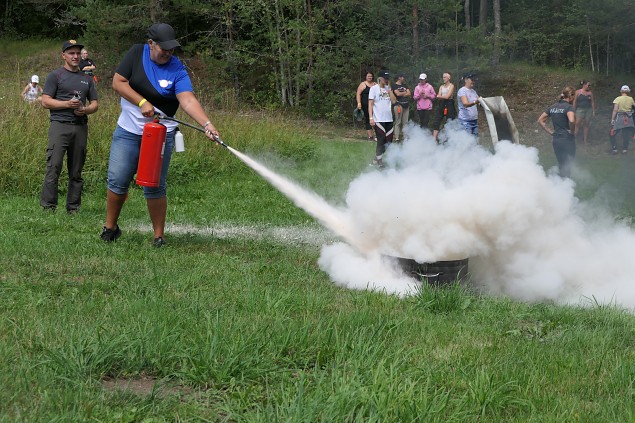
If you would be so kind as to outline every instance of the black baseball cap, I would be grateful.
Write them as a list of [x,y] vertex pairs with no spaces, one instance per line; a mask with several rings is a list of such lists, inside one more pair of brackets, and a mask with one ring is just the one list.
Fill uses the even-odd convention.
[[63,43],[62,50],[60,51],[64,52],[68,49],[72,47],[79,47],[80,49],[84,48],[84,46],[76,41],[77,40],[68,40]]
[[176,39],[175,31],[169,24],[161,23],[151,25],[148,31],[148,37],[159,45],[162,50],[170,50],[180,46],[180,43]]
[[378,77],[381,77],[385,79],[390,79],[390,75],[388,71],[384,70],[383,70],[379,72]]

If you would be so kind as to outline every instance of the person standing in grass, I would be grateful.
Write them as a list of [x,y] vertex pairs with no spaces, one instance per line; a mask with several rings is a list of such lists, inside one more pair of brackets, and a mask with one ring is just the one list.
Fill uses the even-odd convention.
[[[538,117],[538,122],[543,129],[552,136],[553,149],[557,159],[559,167],[559,173],[561,177],[570,177],[571,171],[571,166],[576,153],[575,134],[575,113],[572,104],[574,100],[575,92],[573,87],[568,86],[563,89],[559,101],[549,107]],[[549,117],[552,121],[553,129],[548,128],[546,124]]]
[[576,139],[581,128],[583,130],[583,140],[584,144],[588,144],[588,137],[591,121],[595,114],[595,103],[593,93],[591,90],[591,83],[588,81],[581,81],[582,88],[577,91],[573,101],[573,105],[575,112],[576,121],[575,126],[575,134]]
[[459,89],[457,94],[459,106],[458,119],[462,127],[469,133],[478,137],[478,111],[477,107],[479,103],[479,97],[474,88],[476,75],[470,72],[463,77],[464,82],[464,86]]
[[58,202],[58,182],[62,167],[65,154],[66,156],[68,173],[68,189],[66,203],[67,213],[74,214],[80,210],[83,185],[82,172],[86,158],[88,133],[88,115],[98,111],[98,97],[93,79],[80,71],[79,66],[81,45],[74,40],[63,42],[62,50],[63,66],[52,72],[47,76],[41,101],[43,106],[50,110],[50,127],[48,133],[48,144],[46,154],[46,171],[39,204],[46,210],[55,210]]
[[419,75],[419,83],[415,88],[413,98],[415,100],[416,104],[420,127],[428,129],[429,121],[432,113],[433,101],[436,97],[436,94],[433,86],[427,82],[427,74],[423,73]]
[[[117,241],[122,232],[118,225],[118,220],[128,192],[130,184],[137,170],[142,135],[145,124],[152,121],[155,113],[171,117],[175,115],[179,107],[202,127],[210,140],[216,141],[220,134],[211,122],[194,94],[191,81],[186,69],[179,59],[174,56],[174,49],[181,45],[176,39],[175,30],[166,23],[153,24],[149,29],[147,43],[133,45],[119,65],[113,78],[112,88],[120,95],[121,112],[112,138],[108,171],[106,220],[100,238],[106,242]],[[165,244],[164,235],[167,208],[166,181],[178,123],[171,121],[164,121],[167,131],[159,187],[143,187],[148,209],[154,232],[153,246],[160,247]]]
[[377,140],[375,157],[370,165],[383,167],[383,163],[382,158],[388,144],[392,142],[393,138],[393,124],[392,105],[396,102],[396,98],[390,86],[389,80],[390,78],[388,71],[380,71],[378,79],[378,83],[372,87],[369,93],[369,102],[368,109],[370,117],[370,124],[374,127]]
[[617,154],[617,147],[615,139],[619,133],[622,135],[623,143],[623,154],[627,153],[630,139],[632,138],[635,132],[635,128],[633,116],[633,112],[635,108],[635,103],[633,99],[630,95],[630,89],[628,85],[622,85],[620,92],[620,96],[613,101],[614,105],[612,113],[611,122],[612,127],[615,131],[615,136],[611,138],[613,154]]
[[41,101],[41,95],[43,90],[39,84],[39,79],[38,75],[33,75],[31,78],[31,82],[27,84],[23,91],[21,95],[24,99],[30,103],[37,102]]
[[451,81],[451,72],[444,72],[442,76],[443,82],[438,91],[437,98],[438,105],[433,123],[433,137],[438,144],[438,135],[442,122],[447,120],[456,118],[456,109],[454,99],[455,89],[454,85]]
[[82,71],[87,75],[91,76],[96,83],[94,72],[96,67],[94,62],[89,57],[89,52],[84,47],[81,51],[81,58],[79,66],[81,71]]
[[395,142],[402,142],[404,139],[403,129],[409,120],[409,100],[411,96],[410,89],[405,84],[405,77],[404,73],[398,73],[397,80],[392,87],[393,92],[396,98],[396,102],[393,108],[394,110],[394,134]]
[[370,89],[377,83],[374,80],[374,74],[368,70],[365,75],[365,79],[359,85],[356,94],[357,105],[357,109],[363,110],[364,116],[364,120],[365,128],[367,132],[367,137],[368,141],[374,141],[373,128],[370,123],[370,116],[368,113],[368,101]]

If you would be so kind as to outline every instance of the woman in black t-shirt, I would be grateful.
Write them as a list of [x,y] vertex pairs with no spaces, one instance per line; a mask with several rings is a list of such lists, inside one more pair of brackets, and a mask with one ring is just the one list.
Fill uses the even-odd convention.
[[[538,118],[538,122],[545,131],[553,136],[553,144],[554,152],[558,161],[559,169],[559,173],[561,177],[570,177],[572,163],[575,156],[576,148],[574,131],[575,129],[575,113],[572,105],[575,95],[575,91],[573,87],[567,86],[563,90],[560,96],[560,100],[546,109]],[[553,129],[548,128],[546,124],[549,117],[552,121]]]

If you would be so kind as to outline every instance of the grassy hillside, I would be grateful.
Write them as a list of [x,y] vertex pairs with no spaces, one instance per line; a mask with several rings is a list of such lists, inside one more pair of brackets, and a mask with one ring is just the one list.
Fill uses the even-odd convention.
[[[338,240],[226,150],[203,142],[197,133],[186,131],[186,152],[175,156],[170,175],[167,247],[152,249],[149,221],[141,191],[133,188],[120,221],[124,234],[117,243],[105,244],[98,239],[105,213],[105,174],[110,137],[117,117],[117,98],[101,85],[102,107],[92,119],[86,190],[80,214],[42,213],[37,201],[43,170],[43,152],[46,141],[47,111],[24,104],[18,97],[21,79],[39,70],[14,57],[4,62],[23,70],[4,81],[5,97],[0,104],[0,185],[1,189],[0,268],[0,422],[238,422],[600,422],[632,422],[635,418],[635,319],[632,313],[588,298],[580,305],[562,306],[549,301],[529,303],[484,295],[467,283],[439,288],[425,285],[408,297],[338,287],[318,264],[321,248]],[[359,130],[252,111],[212,110],[212,116],[228,144],[267,161],[268,165],[337,204],[354,177],[380,174],[367,168],[375,146],[360,140]],[[589,198],[607,181],[626,189],[631,183],[632,158],[589,154],[582,148],[579,160],[590,175],[575,188]],[[534,115],[554,97],[546,88],[532,110],[527,104],[526,115]],[[547,167],[553,163],[549,145],[536,141]],[[608,279],[622,263],[602,263]],[[56,52],[47,67],[58,66]]]

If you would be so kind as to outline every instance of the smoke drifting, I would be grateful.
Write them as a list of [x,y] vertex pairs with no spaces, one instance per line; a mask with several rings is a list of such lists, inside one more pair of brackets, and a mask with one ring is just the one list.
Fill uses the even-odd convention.
[[387,169],[366,171],[350,184],[343,209],[335,209],[314,193],[307,192],[279,176],[263,175],[297,204],[345,241],[322,246],[319,266],[339,285],[353,289],[370,289],[403,296],[416,292],[419,282],[405,275],[387,256],[412,258],[421,263],[468,258],[472,284],[488,294],[506,296],[525,301],[548,301],[579,304],[610,303],[635,309],[635,262],[632,258],[635,247],[635,232],[627,225],[579,201],[574,195],[574,182],[545,172],[539,164],[537,149],[499,141],[495,154],[476,144],[473,138],[462,131],[450,129],[446,134],[448,143],[437,146],[430,136],[417,128],[409,128],[410,139],[401,145],[392,145],[384,157]]

